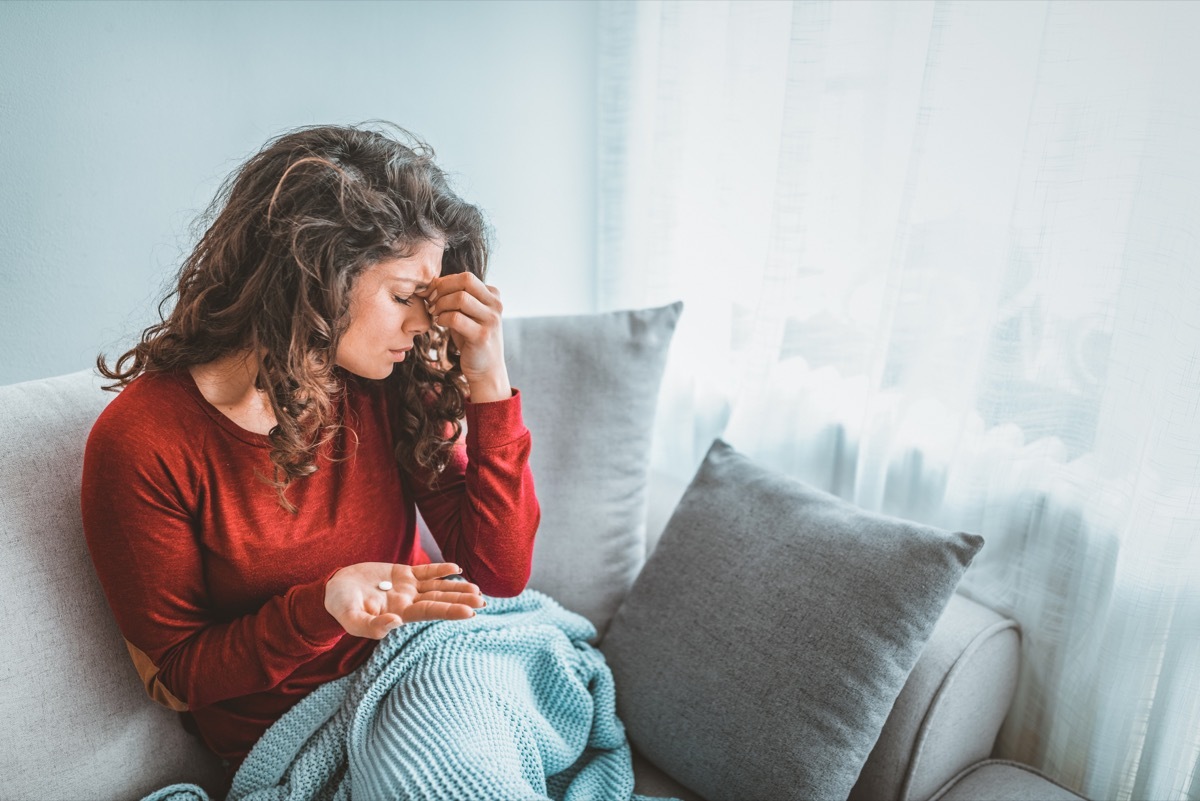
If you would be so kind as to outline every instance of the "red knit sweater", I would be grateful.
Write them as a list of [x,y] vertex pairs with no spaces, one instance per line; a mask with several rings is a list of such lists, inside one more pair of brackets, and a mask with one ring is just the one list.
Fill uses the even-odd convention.
[[206,745],[236,766],[263,732],[289,708],[322,683],[345,675],[363,663],[377,642],[348,635],[324,607],[324,584],[339,568],[359,562],[429,563],[416,535],[415,502],[447,561],[457,562],[486,595],[513,596],[526,586],[540,513],[528,464],[531,436],[522,421],[519,391],[508,400],[466,405],[467,432],[434,491],[401,472],[393,457],[383,384],[349,376],[340,410],[347,428],[318,454],[316,472],[293,482],[286,495],[299,511],[294,515],[279,507],[275,490],[254,474],[272,475],[268,437],[244,430],[206,401],[187,370],[138,376],[107,406],[94,425],[86,445],[81,498],[85,536],[100,580],[135,663],[152,697],[176,709],[189,709]]

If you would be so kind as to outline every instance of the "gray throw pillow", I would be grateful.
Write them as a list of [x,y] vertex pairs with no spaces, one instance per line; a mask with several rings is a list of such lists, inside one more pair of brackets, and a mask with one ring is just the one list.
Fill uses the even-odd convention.
[[502,324],[510,383],[521,391],[523,416],[532,437],[530,462],[542,515],[535,545],[530,586],[551,595],[566,607],[587,617],[602,633],[645,562],[647,482],[656,405],[670,342],[684,304],[677,302],[663,307],[585,315],[506,318]]
[[983,542],[983,538],[871,513],[799,481],[763,468],[717,439],[677,507],[656,547],[600,644],[616,677],[618,710],[634,746],[671,777],[707,799],[846,799],[879,734],[892,706],[960,578]]

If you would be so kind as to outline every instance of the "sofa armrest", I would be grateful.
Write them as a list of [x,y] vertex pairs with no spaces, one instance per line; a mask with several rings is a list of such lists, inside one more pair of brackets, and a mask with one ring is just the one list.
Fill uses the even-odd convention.
[[962,595],[954,594],[900,694],[850,796],[850,801],[893,799],[901,801],[926,801],[945,783],[973,763],[988,757],[1015,693],[1020,645],[1017,623]]
[[955,777],[929,801],[986,801],[990,799],[1004,799],[1008,801],[1087,801],[1084,797],[1028,765],[1006,760],[989,760],[972,765]]

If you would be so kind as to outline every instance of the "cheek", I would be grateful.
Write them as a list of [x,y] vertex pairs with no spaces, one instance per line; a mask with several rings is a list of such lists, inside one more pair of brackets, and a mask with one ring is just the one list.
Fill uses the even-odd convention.
[[369,337],[385,336],[401,324],[404,318],[405,308],[390,298],[390,296],[369,305],[365,308],[361,322],[363,333]]
[[386,318],[386,308],[381,304],[369,302],[360,302],[353,305],[351,311],[351,321],[342,338],[342,343],[352,348],[369,345],[371,341],[377,339],[385,326],[381,321]]

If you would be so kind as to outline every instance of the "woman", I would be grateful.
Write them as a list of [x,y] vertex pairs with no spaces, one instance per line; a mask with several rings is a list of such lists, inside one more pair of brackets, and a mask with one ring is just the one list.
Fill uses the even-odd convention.
[[[454,195],[426,145],[359,127],[302,128],[273,139],[226,181],[205,218],[210,225],[180,271],[173,310],[110,368],[101,354],[97,369],[123,390],[100,415],[87,441],[81,499],[85,532],[92,559],[136,667],[153,699],[185,714],[185,724],[227,763],[229,779],[256,740],[280,716],[315,687],[355,670],[388,631],[404,622],[465,619],[486,604],[480,594],[514,596],[526,586],[540,513],[528,464],[531,436],[522,421],[520,393],[510,385],[503,357],[500,295],[483,281],[489,249],[481,212]],[[431,564],[417,537],[415,510],[419,509],[448,563]]]

